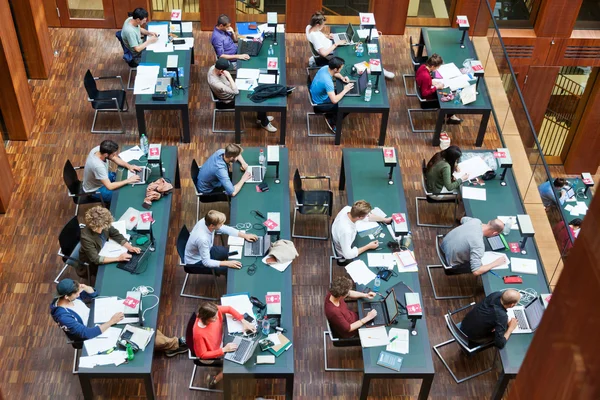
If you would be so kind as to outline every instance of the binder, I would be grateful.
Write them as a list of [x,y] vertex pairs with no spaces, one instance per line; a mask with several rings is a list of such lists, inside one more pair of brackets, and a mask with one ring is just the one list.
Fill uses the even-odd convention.
[[280,332],[279,335],[280,344],[276,346],[274,346],[268,349],[268,351],[275,355],[277,357],[278,357],[286,351],[292,346],[292,342],[282,334]]

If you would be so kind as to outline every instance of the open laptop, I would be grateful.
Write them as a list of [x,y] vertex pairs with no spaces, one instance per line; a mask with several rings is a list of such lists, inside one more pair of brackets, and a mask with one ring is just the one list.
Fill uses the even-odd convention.
[[245,183],[260,183],[264,180],[265,172],[266,174],[266,169],[265,167],[257,166],[248,166],[247,171],[251,174],[251,178]]
[[[365,92],[368,82],[368,74],[365,70],[358,78],[357,80],[351,80],[347,83],[353,83],[354,87],[350,91],[345,94],[345,96],[350,97],[357,97],[361,96]],[[340,87],[346,84],[338,80],[341,84]]]
[[145,271],[144,265],[147,267],[147,262],[149,258],[151,246],[147,246],[141,253],[137,254],[134,253],[129,261],[120,262],[117,264],[117,268],[130,272],[132,274],[138,274]]
[[264,31],[258,39],[246,40],[240,39],[238,43],[238,49],[237,54],[247,54],[250,56],[256,56],[260,53],[264,40]]
[[232,343],[237,344],[238,348],[234,352],[230,352],[226,353],[224,357],[225,359],[242,365],[246,363],[254,353],[259,341],[258,338],[251,339],[240,337],[242,336],[236,336]]
[[[333,33],[333,40],[335,44],[342,45],[350,45],[354,44],[353,39],[355,32],[350,22],[347,27],[346,32],[338,33]],[[345,41],[347,42],[343,44],[339,42]]]
[[393,323],[399,314],[398,304],[396,299],[395,290],[392,289],[384,299],[383,301],[373,302],[362,302],[363,317],[370,311],[374,309],[378,312],[375,318],[366,324],[367,327],[373,327],[385,325],[387,326]]
[[259,236],[257,240],[253,242],[245,241],[244,246],[244,256],[248,257],[255,256],[262,256],[266,255],[269,249],[271,242],[270,235],[266,234],[263,237]]
[[134,185],[146,184],[146,182],[151,173],[151,169],[146,166],[143,166],[141,170],[142,171],[132,171],[128,170],[127,174],[127,178],[129,178],[132,176],[136,175],[140,177],[140,179],[138,182],[131,184]]
[[518,327],[511,333],[515,334],[533,333],[539,325],[545,308],[539,296],[537,296],[526,306],[516,306],[507,310],[508,319],[516,318],[518,322]]
[[573,187],[565,186],[564,188],[564,192],[560,198],[560,202],[561,206],[569,199],[575,197],[575,191]]

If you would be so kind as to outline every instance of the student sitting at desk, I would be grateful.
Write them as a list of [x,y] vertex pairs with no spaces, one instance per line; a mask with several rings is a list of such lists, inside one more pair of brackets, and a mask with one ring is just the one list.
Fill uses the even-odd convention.
[[426,184],[428,192],[439,194],[454,192],[459,188],[462,182],[468,179],[468,174],[465,173],[462,178],[455,179],[453,173],[458,171],[458,161],[462,155],[460,147],[452,145],[446,149],[435,154],[429,161],[426,168]]
[[466,334],[470,341],[479,344],[487,343],[493,339],[497,348],[502,349],[511,335],[518,325],[517,319],[513,318],[509,321],[507,314],[507,309],[515,307],[520,300],[521,296],[519,292],[513,289],[508,289],[502,292],[498,291],[490,294],[467,313],[461,324],[461,330]]
[[484,224],[478,218],[463,217],[461,220],[461,225],[450,231],[444,238],[441,244],[441,248],[445,255],[446,261],[456,273],[462,273],[471,272],[476,276],[481,275],[489,271],[493,268],[502,265],[505,261],[504,256],[500,257],[493,262],[482,266],[482,260],[485,250],[483,237],[492,237],[497,235],[503,231],[504,227],[504,223],[499,219],[490,220],[488,223]]
[[238,37],[231,25],[230,17],[222,13],[218,18],[218,20],[212,34],[211,43],[214,49],[217,58],[221,58],[232,61],[235,68],[236,66],[235,61],[239,59],[242,60],[249,60],[250,56],[247,54],[237,54],[238,47],[237,45]]
[[[238,87],[228,70],[230,63],[227,59],[219,58],[214,65],[209,70],[207,74],[208,84],[214,95],[219,101],[214,104],[217,109],[235,109],[235,97],[240,93]],[[257,123],[262,128],[270,132],[275,132],[278,130],[270,122],[275,118],[267,116],[266,112],[257,112]]]
[[552,229],[559,247],[560,252],[564,254],[569,252],[573,246],[573,242],[571,240],[572,236],[575,240],[578,235],[581,228],[582,220],[579,218],[574,218],[569,222],[568,227],[568,232],[563,220],[554,225]]
[[[110,203],[112,198],[112,191],[122,187],[139,181],[140,177],[136,175],[132,175],[131,177],[115,183],[116,177],[116,173],[108,171],[108,166],[107,159],[130,171],[141,171],[141,167],[124,162],[118,155],[118,151],[119,147],[117,143],[111,140],[104,140],[100,145],[92,149],[88,155],[84,168],[82,188],[87,193],[98,191],[102,199],[106,203]],[[90,196],[99,199],[97,194]]]
[[185,262],[187,266],[200,263],[205,267],[212,268],[216,268],[218,272],[226,273],[228,268],[241,269],[241,262],[237,261],[228,261],[229,248],[225,246],[214,246],[214,237],[216,232],[236,237],[240,237],[248,241],[252,242],[257,240],[257,236],[253,234],[246,234],[224,224],[226,220],[226,216],[221,211],[210,210],[205,217],[198,221],[194,227],[187,242],[185,250]]
[[231,181],[229,169],[229,165],[237,161],[241,166],[241,170],[244,171],[249,167],[243,158],[241,154],[243,150],[241,146],[236,144],[228,144],[225,149],[219,149],[208,158],[200,170],[197,179],[196,186],[199,192],[205,194],[209,194],[215,192],[224,192],[229,196],[235,196],[241,189],[246,181],[250,179],[251,175],[249,173],[245,173],[237,184],[234,186]]
[[[56,293],[50,307],[50,312],[53,319],[64,332],[70,340],[77,342],[95,338],[112,326],[119,323],[124,317],[123,312],[118,312],[113,315],[110,320],[102,324],[92,327],[88,327],[87,323],[89,318],[90,310],[82,300],[88,300],[96,298],[98,295],[94,288],[69,279],[64,279],[58,283]],[[155,350],[163,351],[168,358],[188,351],[185,338],[167,337],[160,331],[156,329],[155,346]]]
[[[230,306],[218,306],[213,303],[207,302],[201,303],[197,312],[197,318],[193,328],[194,352],[203,364],[212,364],[214,359],[223,357],[226,352],[233,352],[237,349],[237,345],[233,343],[229,343],[222,347],[224,322],[226,318],[225,314],[231,314],[236,320],[241,321],[244,331],[249,331],[256,332],[256,326],[243,318],[243,315]],[[208,375],[206,381],[208,385],[212,390],[223,377],[222,371],[216,375]]]
[[373,292],[363,293],[352,290],[353,284],[352,280],[344,276],[340,276],[332,282],[332,286],[325,298],[324,308],[326,317],[329,322],[332,332],[336,338],[350,338],[358,336],[358,329],[376,317],[377,311],[373,309],[367,315],[360,319],[357,313],[348,309],[345,299],[356,299],[363,298],[372,299],[377,295]]
[[[98,270],[98,265],[131,260],[131,253],[140,253],[141,249],[137,247],[133,247],[121,233],[117,229],[112,226],[113,218],[111,212],[107,209],[100,206],[96,206],[88,210],[85,215],[86,226],[81,231],[79,261],[90,264],[90,273],[92,277],[96,275]],[[114,257],[106,257],[99,254],[106,242],[111,239],[124,247],[129,251]],[[87,271],[85,266],[80,265],[75,268],[79,277],[86,277]]]
[[[155,43],[158,39],[158,34],[142,28],[148,21],[148,12],[143,8],[136,8],[133,12],[129,13],[129,17],[125,21],[121,30],[122,39],[127,48],[132,52],[133,60],[130,64],[131,67],[137,67],[141,61],[142,53],[149,45]],[[141,40],[143,35],[148,37],[146,41]]]
[[565,179],[561,178],[556,178],[553,182],[547,181],[538,186],[538,190],[544,206],[547,212],[553,205],[556,205],[555,191],[560,191],[560,198],[565,193],[562,189],[567,183]]
[[338,261],[338,265],[345,265],[364,252],[370,249],[377,249],[379,242],[375,240],[359,248],[352,246],[357,234],[356,222],[364,219],[368,217],[368,220],[372,222],[382,222],[387,224],[391,223],[391,217],[385,218],[371,213],[372,208],[370,204],[363,200],[358,200],[351,206],[345,206],[337,215],[332,226],[332,238],[337,254],[343,259]]
[[[424,108],[439,108],[440,106],[437,94],[437,89],[443,89],[444,87],[443,83],[439,82],[433,83],[432,75],[443,63],[442,57],[435,53],[428,58],[428,59],[425,63],[419,67],[415,75],[416,84],[421,98],[428,100],[427,102],[420,104]],[[454,115],[450,114],[446,116],[446,123],[451,124],[459,124],[463,121]]]

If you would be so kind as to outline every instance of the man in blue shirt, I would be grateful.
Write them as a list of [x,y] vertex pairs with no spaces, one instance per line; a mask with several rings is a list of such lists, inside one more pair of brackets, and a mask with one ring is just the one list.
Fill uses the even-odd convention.
[[221,58],[221,57],[230,61],[235,65],[235,61],[239,60],[247,60],[251,57],[247,54],[237,54],[237,44],[238,38],[234,30],[231,25],[231,21],[227,15],[221,14],[213,31],[211,42],[215,51],[217,58]]
[[316,106],[314,108],[315,112],[325,113],[326,122],[330,130],[335,133],[336,129],[335,122],[338,107],[338,103],[345,95],[349,91],[354,87],[353,83],[346,84],[341,92],[336,95],[333,79],[335,77],[346,83],[349,82],[349,78],[341,75],[341,71],[345,63],[344,59],[337,57],[332,57],[329,61],[328,65],[320,68],[313,80],[310,87],[310,92],[313,102]]
[[251,176],[247,171],[242,177],[238,183],[234,186],[231,181],[229,173],[229,164],[238,161],[241,165],[241,169],[245,171],[248,166],[241,154],[243,150],[242,147],[236,144],[228,144],[225,149],[218,150],[208,158],[200,170],[197,180],[196,185],[199,192],[205,194],[211,193],[217,191],[223,191],[230,196],[235,196],[241,189],[244,184]]
[[556,204],[555,190],[561,190],[561,197],[562,195],[562,189],[566,184],[566,180],[562,178],[556,178],[553,182],[547,181],[541,184],[538,188],[542,202],[547,212],[550,208],[550,207]]

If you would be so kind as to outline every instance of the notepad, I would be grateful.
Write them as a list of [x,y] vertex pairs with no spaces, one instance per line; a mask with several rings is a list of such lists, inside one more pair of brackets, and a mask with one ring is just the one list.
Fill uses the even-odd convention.
[[462,195],[463,199],[468,199],[475,200],[486,201],[486,189],[480,188],[474,188],[466,186],[462,186]]
[[532,274],[536,275],[538,273],[537,266],[537,260],[533,259],[519,258],[511,257],[511,266],[512,272],[526,274]]
[[368,264],[369,267],[384,267],[390,270],[394,268],[395,263],[395,259],[393,253],[377,253],[369,252],[368,254],[367,252]]
[[[388,333],[388,338],[390,341],[386,348],[387,351],[403,354],[409,354],[409,330],[396,328],[391,328]],[[391,340],[396,337],[393,341]]]
[[498,258],[503,257],[505,261],[504,264],[501,265],[493,268],[493,270],[508,269],[510,262],[510,261],[506,255],[506,254],[494,252],[492,251],[486,251],[483,256],[481,261],[483,265],[486,265],[493,262],[497,260]]
[[371,347],[386,346],[389,342],[387,331],[385,326],[379,326],[372,328],[363,328],[359,329],[359,335],[362,347],[365,348]]

